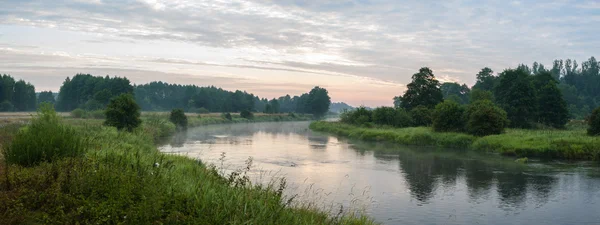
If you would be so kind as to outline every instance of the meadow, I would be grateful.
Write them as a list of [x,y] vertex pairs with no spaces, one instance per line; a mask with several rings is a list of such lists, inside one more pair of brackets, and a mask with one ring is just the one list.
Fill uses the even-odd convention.
[[533,130],[517,129],[507,129],[503,134],[480,137],[462,133],[446,132],[435,132],[429,127],[414,127],[402,128],[380,127],[364,127],[345,124],[338,122],[317,121],[310,125],[311,130],[326,132],[349,138],[368,141],[383,141],[407,145],[430,146],[436,146],[446,148],[453,148],[468,149],[476,151],[495,153],[507,156],[520,157],[530,157],[546,159],[585,160],[600,161],[600,138],[586,135],[585,127],[580,124],[571,124],[565,129],[537,129]]
[[[0,141],[3,151],[0,162],[0,211],[0,224],[217,224],[374,224],[369,218],[358,215],[321,211],[308,202],[296,202],[282,195],[286,180],[273,180],[267,185],[253,184],[245,174],[248,168],[241,168],[231,175],[219,174],[218,168],[187,157],[163,154],[157,150],[156,143],[162,137],[172,135],[175,131],[174,125],[166,120],[166,116],[159,114],[143,115],[143,125],[131,133],[118,131],[114,128],[103,126],[101,119],[83,119],[61,118],[57,115],[46,117],[42,115],[24,124],[10,124],[3,126],[0,132]],[[69,142],[63,142],[59,152],[39,156],[39,150],[51,145],[53,141],[64,140],[65,136],[70,137]],[[218,117],[203,116],[196,119],[190,118],[190,125],[197,125],[222,122]],[[273,121],[283,119],[278,117],[258,115],[257,120]],[[230,122],[242,122],[241,118],[235,118]]]

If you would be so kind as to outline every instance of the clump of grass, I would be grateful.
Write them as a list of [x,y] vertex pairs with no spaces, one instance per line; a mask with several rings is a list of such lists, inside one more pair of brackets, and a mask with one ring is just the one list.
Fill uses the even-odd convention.
[[32,120],[30,125],[19,130],[10,144],[4,146],[4,156],[7,163],[12,164],[17,164],[23,166],[33,166],[43,162],[50,162],[61,158],[78,156],[83,154],[85,150],[84,138],[79,135],[75,129],[67,125],[62,124],[59,117],[51,106],[47,104],[41,107],[36,118]]
[[142,119],[142,128],[141,132],[145,133],[152,137],[154,142],[157,142],[164,139],[164,138],[168,137],[176,132],[176,125],[165,118],[157,114],[150,114]]

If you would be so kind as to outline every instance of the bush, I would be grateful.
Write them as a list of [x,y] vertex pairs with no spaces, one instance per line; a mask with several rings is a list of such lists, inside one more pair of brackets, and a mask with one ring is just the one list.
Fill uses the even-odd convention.
[[203,107],[202,107],[198,109],[197,112],[199,114],[207,114],[211,112],[207,109]]
[[224,113],[220,116],[223,118],[230,121],[232,120],[232,117],[230,113]]
[[85,151],[84,138],[73,128],[67,125],[62,124],[59,117],[49,103],[46,103],[41,106],[37,117],[33,119],[30,125],[23,129],[19,130],[11,143],[4,147],[5,160],[10,164],[17,164],[23,166],[35,166],[42,162],[51,162],[66,157],[73,157],[82,155]]
[[354,110],[343,112],[340,117],[340,121],[343,123],[359,125],[361,125],[372,121],[372,112],[364,107],[360,106],[362,107],[359,107]]
[[187,128],[188,124],[188,119],[183,110],[184,109],[173,109],[170,114],[169,120],[179,128]]
[[425,106],[420,105],[412,109],[410,112],[411,118],[412,116],[413,124],[416,126],[430,126],[432,123],[432,119],[433,115],[432,114],[432,110],[428,108]]
[[250,120],[252,119],[254,115],[253,114],[253,113],[248,110],[242,110],[240,114],[240,117]]
[[105,125],[112,126],[116,127],[119,131],[125,129],[130,132],[141,124],[140,115],[140,107],[135,101],[131,94],[122,94],[110,100],[106,110],[106,118]]
[[107,118],[105,117],[106,115],[104,110],[95,110],[87,113],[89,118],[99,119],[103,119]]
[[11,102],[7,101],[3,101],[5,102],[0,103],[0,112],[10,112],[14,111],[14,106]]
[[82,118],[86,117],[86,111],[82,109],[78,108],[70,112],[71,116],[71,117],[76,118]]
[[472,103],[465,112],[467,121],[466,130],[469,133],[476,136],[484,136],[503,133],[505,128],[508,124],[507,115],[505,111],[488,100],[483,100]]
[[387,125],[397,127],[407,127],[412,125],[412,119],[408,113],[403,109],[395,109],[391,107],[379,107],[374,110],[372,114],[372,119],[375,124],[382,125]]
[[588,120],[588,123],[589,127],[587,131],[588,135],[592,136],[596,136],[600,135],[600,107],[599,107],[594,110],[593,111]]
[[464,108],[460,105],[454,101],[446,100],[436,106],[433,115],[433,127],[435,131],[442,132],[455,132],[462,131],[465,126],[465,122],[463,118]]
[[162,140],[176,132],[176,125],[168,121],[159,115],[157,114],[151,114],[144,118],[144,133],[148,134],[153,137],[155,142]]

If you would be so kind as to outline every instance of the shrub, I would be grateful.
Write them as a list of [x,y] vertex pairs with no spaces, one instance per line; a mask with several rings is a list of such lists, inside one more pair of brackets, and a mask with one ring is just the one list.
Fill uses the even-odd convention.
[[202,114],[207,114],[211,112],[207,109],[203,107],[199,108],[197,111],[197,113]]
[[40,108],[37,117],[32,120],[31,124],[24,129],[19,130],[11,143],[4,147],[5,160],[10,164],[17,164],[23,166],[32,166],[37,165],[42,162],[51,162],[58,159],[66,157],[73,157],[82,155],[85,151],[84,138],[73,128],[67,125],[62,124],[59,117],[49,103],[44,103]]
[[410,112],[413,122],[415,126],[430,126],[432,123],[432,119],[433,115],[432,114],[432,110],[428,108],[425,106],[420,105],[412,109]]
[[130,132],[141,124],[140,115],[140,107],[135,101],[131,94],[122,94],[110,100],[106,110],[106,118],[105,125],[112,126],[116,127],[119,131],[125,129]]
[[447,132],[451,131],[455,132],[463,130],[465,126],[465,122],[463,118],[464,108],[460,105],[454,101],[446,100],[436,106],[433,115],[433,127],[435,131],[442,132]]
[[508,124],[507,114],[504,110],[495,105],[489,100],[484,100],[475,102],[470,105],[465,112],[467,121],[466,130],[470,134],[478,136],[484,136],[503,133],[505,128]]
[[86,111],[82,109],[78,108],[70,112],[71,116],[71,117],[76,118],[84,118],[86,115]]
[[588,135],[592,136],[596,136],[600,135],[600,107],[599,107],[594,110],[593,111],[588,120],[588,123],[589,127],[587,131]]
[[7,101],[3,101],[5,102],[0,103],[0,112],[9,112],[14,111],[14,106],[11,102]]
[[253,118],[254,114],[253,116],[253,113],[248,110],[242,110],[240,114],[240,117],[244,118],[249,120]]
[[179,128],[187,128],[188,124],[188,119],[183,110],[184,109],[173,109],[170,114],[169,120]]
[[106,117],[105,111],[103,110],[93,110],[95,111],[88,112],[88,117],[96,119],[105,119]]
[[222,119],[223,118],[230,121],[232,120],[232,117],[230,113],[223,113],[222,115]]
[[403,109],[395,109],[391,107],[380,107],[373,110],[372,119],[375,124],[382,125],[387,125],[397,127],[407,127],[412,125],[412,119],[408,113]]
[[293,113],[293,112],[289,112],[291,113],[288,113],[288,117],[295,118],[296,118],[296,114]]
[[149,114],[144,120],[144,133],[148,134],[154,138],[154,141],[158,141],[175,133],[176,129],[176,125],[168,121],[159,115],[155,114]]
[[372,112],[364,107],[360,106],[362,107],[357,108],[354,110],[343,112],[340,117],[340,121],[344,123],[350,124],[361,125],[372,121]]

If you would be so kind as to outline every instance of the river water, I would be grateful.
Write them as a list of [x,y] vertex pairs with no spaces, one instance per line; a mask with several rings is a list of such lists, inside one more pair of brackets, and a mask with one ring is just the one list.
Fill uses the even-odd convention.
[[600,224],[600,167],[594,163],[533,162],[525,165],[515,163],[510,159],[488,154],[478,154],[466,151],[360,142],[337,138],[331,135],[311,131],[307,128],[310,122],[284,122],[280,123],[266,123],[213,125],[190,129],[173,137],[170,143],[161,147],[161,151],[200,159],[206,163],[213,164],[224,174],[245,167],[251,156],[252,166],[248,174],[255,182],[266,183],[285,177],[287,183],[286,196],[294,196],[297,203],[315,202],[316,206],[335,214],[341,207],[345,211],[361,211],[382,224]]

